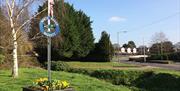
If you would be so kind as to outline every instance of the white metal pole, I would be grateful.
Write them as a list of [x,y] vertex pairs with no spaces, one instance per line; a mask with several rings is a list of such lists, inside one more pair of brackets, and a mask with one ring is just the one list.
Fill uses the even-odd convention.
[[[47,44],[48,55],[47,53],[48,58],[47,56],[48,62],[48,79],[50,83],[51,81],[51,37],[47,37],[47,41],[48,45]],[[50,0],[48,0],[48,16],[49,18],[51,14],[50,13],[50,7],[51,9],[50,4]],[[48,32],[50,32],[51,31],[49,27],[51,22],[50,23],[50,19],[48,19]]]

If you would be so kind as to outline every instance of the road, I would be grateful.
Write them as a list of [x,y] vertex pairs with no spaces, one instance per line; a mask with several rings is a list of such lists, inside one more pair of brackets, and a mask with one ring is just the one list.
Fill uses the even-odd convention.
[[121,61],[123,60],[119,61],[123,63],[133,64],[140,65],[149,66],[162,68],[167,69],[175,70],[180,71],[180,63],[166,64],[152,63],[146,63],[138,62],[134,62],[125,60]]

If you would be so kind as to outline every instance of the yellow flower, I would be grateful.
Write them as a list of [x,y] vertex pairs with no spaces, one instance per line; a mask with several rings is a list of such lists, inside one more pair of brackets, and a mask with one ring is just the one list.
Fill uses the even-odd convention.
[[62,81],[62,88],[66,88],[69,87],[69,83],[66,81]]

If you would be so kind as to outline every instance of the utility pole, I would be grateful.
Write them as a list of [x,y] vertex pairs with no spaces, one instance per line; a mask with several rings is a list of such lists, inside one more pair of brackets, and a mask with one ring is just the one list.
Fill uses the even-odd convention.
[[143,51],[144,55],[144,62],[146,62],[146,57],[145,56],[146,52],[145,54],[146,50],[145,49],[144,38],[143,39],[143,44],[144,48],[143,49],[144,53]]
[[163,44],[161,40],[160,44],[160,48],[161,60],[163,60]]
[[117,56],[119,62],[119,53],[120,49],[119,38],[119,32],[117,32],[117,44],[118,42],[117,51]]
[[120,61],[119,56],[119,52],[121,49],[120,48],[119,35],[121,33],[127,33],[127,31],[119,31],[121,32],[117,32],[117,42],[119,46],[118,50],[118,54],[117,58],[118,56],[118,61]]

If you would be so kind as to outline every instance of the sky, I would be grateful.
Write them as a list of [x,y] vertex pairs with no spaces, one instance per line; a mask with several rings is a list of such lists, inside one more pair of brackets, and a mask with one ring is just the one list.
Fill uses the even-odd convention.
[[[112,43],[117,43],[117,34],[119,31],[119,41],[120,45],[126,43],[131,40],[135,42],[137,46],[143,45],[143,38],[144,40],[145,45],[150,46],[152,38],[152,36],[159,32],[164,32],[167,38],[174,43],[176,43],[180,41],[180,0],[65,0],[65,2],[68,2],[73,5],[76,10],[81,10],[85,12],[91,19],[92,22],[93,20],[92,26],[95,39],[96,43],[99,39],[103,30],[110,34]],[[126,33],[122,31],[127,31]]]

